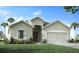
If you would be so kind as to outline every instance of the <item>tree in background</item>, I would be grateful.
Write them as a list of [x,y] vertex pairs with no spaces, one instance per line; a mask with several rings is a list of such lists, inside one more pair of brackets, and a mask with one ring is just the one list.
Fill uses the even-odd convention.
[[75,31],[78,26],[79,28],[79,23],[74,22],[71,24],[71,28],[73,28],[74,32],[73,30],[74,34],[74,41],[76,37],[76,35],[75,33],[77,32]]
[[79,28],[79,23],[73,22],[71,25],[71,29],[73,26],[75,31],[78,26]]
[[2,30],[1,32],[0,30],[0,38],[2,38],[3,34]]
[[[72,13],[73,14],[77,13],[79,10],[79,6],[64,6],[65,11],[68,12]],[[79,27],[79,23],[75,22],[74,21],[71,25],[71,28],[75,29],[74,30],[74,36],[75,34],[74,38],[74,40],[76,36],[75,33],[76,28],[78,28]]]
[[70,12],[70,13],[74,14],[79,11],[79,6],[64,6],[64,8],[66,12]]
[[[2,22],[4,23],[0,23],[2,24],[0,25],[4,27],[4,31],[3,31],[5,34],[5,30],[6,26],[10,25],[6,22]],[[9,18],[6,20],[10,23],[14,22],[15,20],[13,18]]]
[[0,24],[0,25],[4,27],[3,34],[5,34],[5,29],[7,25],[8,27],[8,23],[4,22]]
[[7,24],[9,23],[4,22],[0,24],[2,25],[0,26],[3,26],[4,28],[9,25]]
[[15,20],[12,18],[8,18],[7,22],[8,21],[10,23],[14,22]]

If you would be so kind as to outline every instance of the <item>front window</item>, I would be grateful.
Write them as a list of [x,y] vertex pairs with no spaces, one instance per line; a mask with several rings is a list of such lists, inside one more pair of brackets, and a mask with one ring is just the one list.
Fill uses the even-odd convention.
[[24,37],[24,30],[19,30],[18,33],[19,31],[18,36],[18,38],[21,39],[25,38]]

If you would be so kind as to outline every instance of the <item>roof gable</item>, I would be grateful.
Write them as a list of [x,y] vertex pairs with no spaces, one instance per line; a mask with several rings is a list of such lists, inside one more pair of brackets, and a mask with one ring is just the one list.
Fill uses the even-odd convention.
[[30,25],[26,22],[22,20],[19,21],[15,22],[13,22],[12,25],[11,23],[9,27],[10,27],[18,23],[22,22],[33,28],[34,27]]
[[56,21],[51,23],[41,28],[43,29],[51,25],[56,23],[60,23],[70,30],[70,28],[65,24],[58,20]]
[[43,19],[40,18],[40,17],[36,17],[31,20],[32,21],[37,20],[38,19],[42,21],[43,22],[44,22]]

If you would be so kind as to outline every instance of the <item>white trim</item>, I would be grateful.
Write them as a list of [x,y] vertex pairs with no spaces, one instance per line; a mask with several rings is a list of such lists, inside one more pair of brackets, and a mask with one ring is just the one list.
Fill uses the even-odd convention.
[[20,35],[19,30],[20,30],[19,28],[17,35],[18,33],[17,38],[21,40],[22,40],[26,38],[26,36],[25,35],[27,34],[25,34],[26,30],[22,30],[25,32],[23,33],[24,35],[23,39],[20,39],[19,36]]
[[76,36],[75,32],[74,27],[72,27],[70,33],[70,37],[72,40],[72,37],[75,41],[75,36]]
[[69,38],[69,34],[67,32],[67,40],[71,39]]
[[50,31],[46,31],[49,32],[57,32],[68,33],[66,31],[54,30]]

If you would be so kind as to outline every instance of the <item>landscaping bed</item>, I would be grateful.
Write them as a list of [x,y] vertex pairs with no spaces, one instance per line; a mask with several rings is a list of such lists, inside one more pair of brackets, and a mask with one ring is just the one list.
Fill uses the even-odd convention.
[[48,44],[2,44],[4,45],[0,45],[0,53],[78,53],[79,51],[79,49],[67,47],[58,45]]

